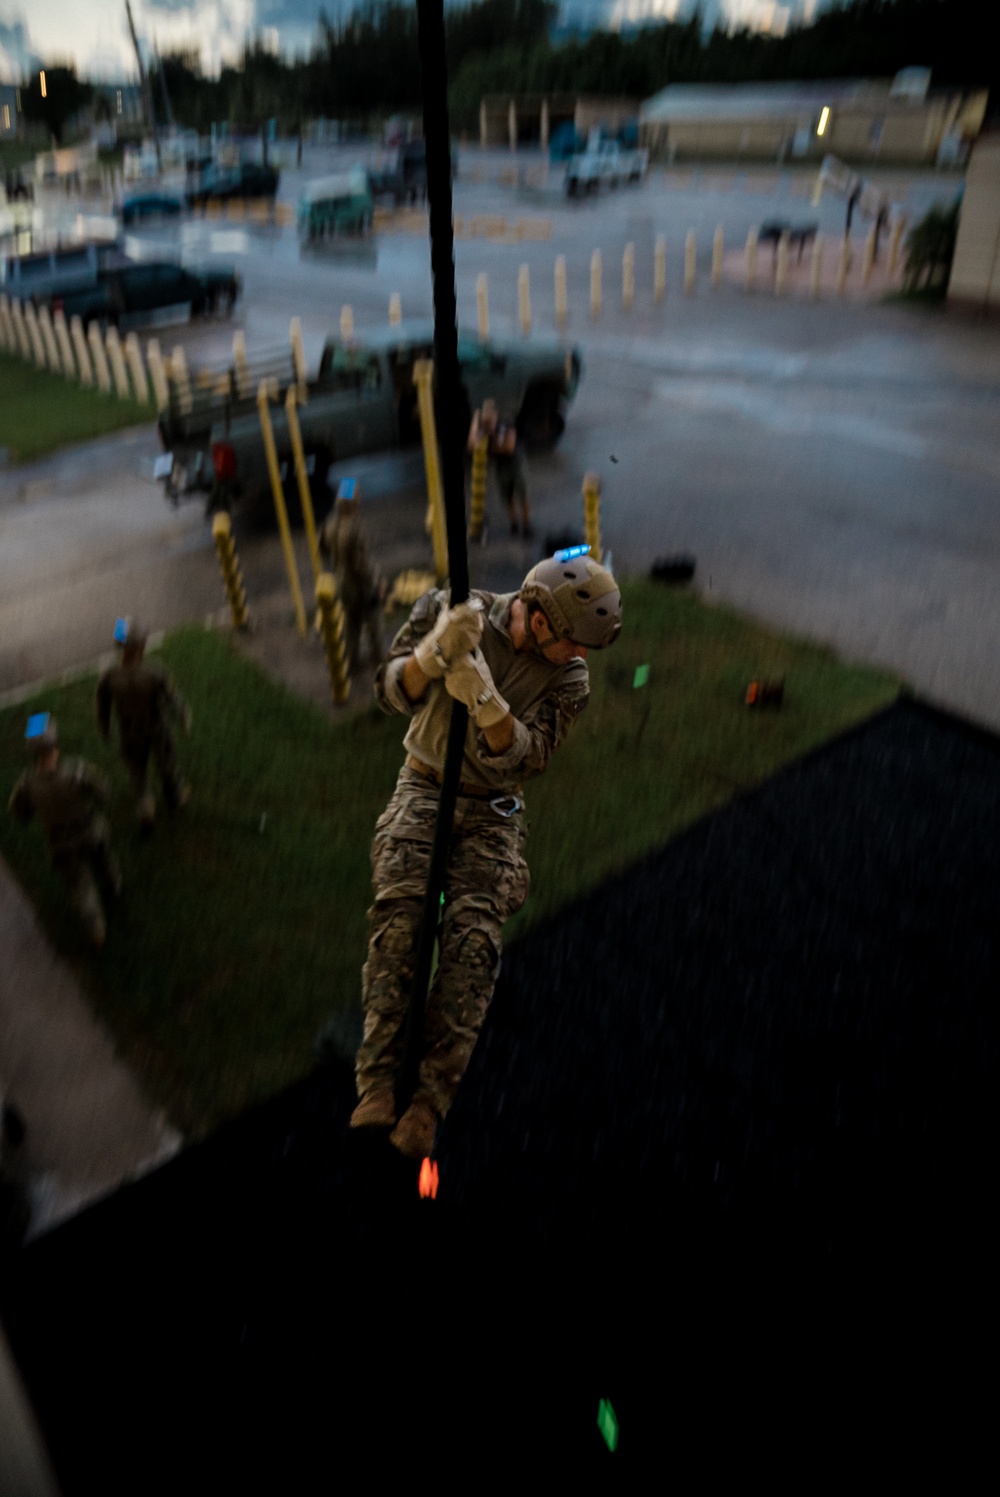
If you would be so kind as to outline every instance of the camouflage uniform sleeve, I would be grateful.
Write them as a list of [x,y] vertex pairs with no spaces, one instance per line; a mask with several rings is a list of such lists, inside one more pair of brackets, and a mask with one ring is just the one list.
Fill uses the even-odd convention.
[[536,777],[544,772],[552,755],[565,740],[573,724],[586,706],[589,696],[589,679],[585,668],[567,673],[558,686],[525,712],[523,718],[514,718],[514,737],[510,747],[501,754],[492,754],[482,730],[476,732],[477,755],[490,771],[499,771],[520,781]]
[[408,620],[400,629],[391,643],[387,657],[378,667],[374,681],[374,692],[379,705],[388,715],[399,713],[412,716],[418,711],[423,699],[411,703],[402,687],[401,676],[406,661],[413,652],[419,640],[432,629],[442,608],[447,605],[448,594],[444,590],[432,589],[423,595],[413,606]]
[[166,668],[157,662],[156,669],[160,682],[160,699],[162,708],[188,729],[191,719],[191,711],[185,699],[178,689]]
[[34,812],[27,785],[27,773],[23,773],[19,778],[13,789],[8,802],[8,810],[19,820],[28,821]]
[[109,738],[110,731],[112,704],[109,673],[105,671],[99,679],[96,696],[98,723],[101,734],[104,739]]

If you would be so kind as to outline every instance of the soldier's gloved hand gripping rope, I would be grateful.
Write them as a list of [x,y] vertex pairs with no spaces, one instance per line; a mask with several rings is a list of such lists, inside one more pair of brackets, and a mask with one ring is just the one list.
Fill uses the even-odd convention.
[[423,673],[432,680],[444,677],[449,667],[477,648],[484,628],[484,615],[478,598],[449,608],[443,609],[430,633],[417,645],[414,655]]
[[468,653],[458,662],[449,668],[444,679],[447,692],[455,700],[463,703],[478,727],[484,729],[497,725],[506,718],[510,710],[508,704],[499,693],[485,658],[477,646],[474,653]]

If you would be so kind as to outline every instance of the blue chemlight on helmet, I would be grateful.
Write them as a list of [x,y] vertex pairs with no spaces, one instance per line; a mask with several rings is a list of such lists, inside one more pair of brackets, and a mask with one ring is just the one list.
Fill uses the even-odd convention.
[[123,645],[127,642],[129,631],[129,623],[126,618],[118,617],[114,629],[114,639],[116,643]]
[[562,549],[555,552],[553,558],[556,562],[564,563],[590,553],[591,547],[586,544],[581,544]]
[[35,714],[29,717],[25,735],[26,740],[30,741],[43,735],[48,729],[50,721],[50,713],[44,712]]
[[342,478],[339,484],[337,497],[350,501],[354,499],[357,481],[355,478]]

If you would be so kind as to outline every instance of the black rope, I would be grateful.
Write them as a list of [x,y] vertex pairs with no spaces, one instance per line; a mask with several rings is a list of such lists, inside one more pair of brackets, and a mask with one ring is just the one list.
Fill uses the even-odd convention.
[[[417,0],[419,53],[421,66],[434,312],[435,375],[451,596],[452,605],[467,600],[469,588],[464,489],[465,483],[464,452],[467,439],[463,416],[467,406],[458,359],[451,180],[452,164],[448,108],[443,0]],[[416,1086],[423,1045],[426,999],[438,926],[467,728],[467,709],[456,701],[452,706],[448,743],[422,918],[418,936],[405,1051],[396,1096],[400,1111],[408,1105]]]

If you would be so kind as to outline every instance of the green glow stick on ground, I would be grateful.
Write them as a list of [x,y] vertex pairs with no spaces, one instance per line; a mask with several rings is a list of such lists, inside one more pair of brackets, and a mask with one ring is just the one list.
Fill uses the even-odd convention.
[[617,1447],[619,1435],[619,1425],[610,1401],[602,1398],[599,1403],[597,1418],[598,1427],[610,1451],[614,1452]]
[[633,688],[639,688],[646,685],[649,678],[650,667],[647,663],[636,667],[633,682]]

